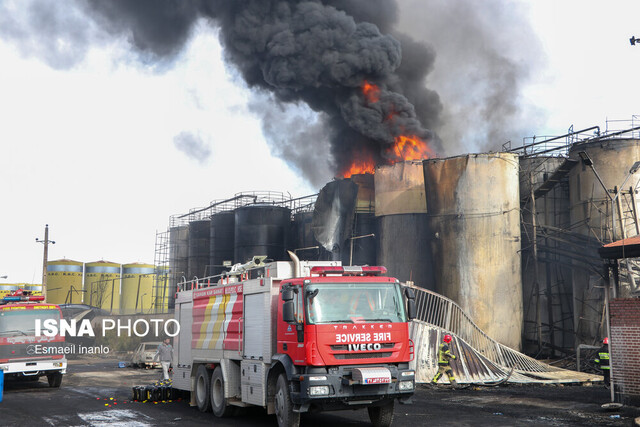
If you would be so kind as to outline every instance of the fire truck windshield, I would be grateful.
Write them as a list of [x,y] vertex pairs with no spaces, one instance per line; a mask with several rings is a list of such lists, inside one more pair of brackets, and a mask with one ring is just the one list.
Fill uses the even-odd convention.
[[60,316],[59,310],[45,309],[25,309],[23,310],[10,310],[0,311],[0,337],[29,336],[33,336],[35,332],[36,319],[43,321],[47,319],[54,319],[59,322]]
[[308,324],[349,323],[378,322],[406,322],[406,316],[400,286],[393,283],[356,283],[352,284],[336,283],[316,283],[305,286],[305,309]]

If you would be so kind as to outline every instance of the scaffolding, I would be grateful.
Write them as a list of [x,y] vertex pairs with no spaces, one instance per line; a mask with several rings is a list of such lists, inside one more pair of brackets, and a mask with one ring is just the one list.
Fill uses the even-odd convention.
[[[624,238],[640,234],[635,189],[631,187],[620,190],[616,187],[607,188],[597,176],[610,200],[597,200],[591,195],[584,207],[587,214],[582,220],[571,222],[569,196],[569,172],[582,162],[569,158],[569,153],[576,144],[611,141],[621,138],[628,139],[640,138],[639,116],[633,116],[631,121],[608,121],[603,132],[598,125],[576,131],[571,127],[566,134],[556,137],[535,137],[523,139],[523,145],[515,148],[506,143],[502,149],[520,154],[521,164],[521,192],[523,285],[525,289],[523,341],[531,353],[569,353],[580,338],[577,334],[591,318],[600,317],[599,330],[604,334],[604,321],[602,303],[594,305],[599,295],[577,296],[572,286],[572,275],[581,274],[603,280],[602,261],[597,254],[597,248],[620,237]],[[625,260],[620,269],[622,281],[626,281],[631,290],[637,289],[639,266],[632,260]],[[594,285],[589,292],[602,292]],[[628,126],[623,129],[617,128],[623,122]],[[594,168],[583,158],[582,164]],[[575,316],[576,311],[590,315]],[[623,236],[614,234],[617,229]]]
[[187,226],[194,221],[208,220],[217,213],[233,211],[238,208],[253,205],[269,205],[290,208],[292,217],[298,213],[309,212],[313,211],[317,194],[294,198],[288,193],[268,191],[240,192],[229,198],[211,201],[206,207],[192,208],[187,213],[172,215],[169,219],[169,226],[166,231],[156,231],[155,254],[154,260],[155,270],[154,297],[153,312],[162,313],[173,310],[172,301],[179,282],[186,281],[185,272],[176,267],[176,259],[172,259],[180,252],[178,239],[172,239],[171,231]]

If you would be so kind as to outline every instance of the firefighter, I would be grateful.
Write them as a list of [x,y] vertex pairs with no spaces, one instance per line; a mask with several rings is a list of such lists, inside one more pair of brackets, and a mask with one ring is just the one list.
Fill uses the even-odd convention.
[[442,377],[443,373],[447,373],[450,383],[454,386],[458,385],[452,371],[450,364],[450,359],[456,359],[455,355],[450,352],[449,345],[452,340],[452,335],[446,334],[443,338],[443,343],[440,344],[438,354],[438,371],[432,380],[432,384],[437,384],[438,380]]
[[609,342],[608,337],[605,337],[603,341],[603,345],[598,351],[597,357],[594,361],[599,367],[602,371],[604,378],[604,382],[606,386],[609,386],[610,380],[610,361],[609,348],[608,346]]

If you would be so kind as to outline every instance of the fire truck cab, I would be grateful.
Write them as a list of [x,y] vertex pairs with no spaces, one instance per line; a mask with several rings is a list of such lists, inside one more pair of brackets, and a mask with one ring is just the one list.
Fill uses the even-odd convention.
[[48,319],[53,319],[58,323],[62,316],[59,305],[43,303],[45,297],[32,295],[31,291],[17,290],[0,300],[0,368],[8,378],[15,377],[37,379],[42,376],[46,376],[51,387],[60,387],[63,375],[66,371],[67,363],[64,352],[65,338],[59,335],[51,337],[36,335],[36,320],[44,321]]
[[176,317],[181,327],[175,342],[174,372],[173,387],[191,392],[191,403],[203,411],[212,410],[216,416],[229,416],[236,406],[262,406],[275,415],[280,426],[298,426],[301,413],[314,410],[367,409],[374,426],[391,425],[395,400],[407,404],[414,392],[415,374],[408,364],[413,359],[413,344],[409,337],[408,320],[416,313],[413,292],[405,290],[396,279],[383,276],[385,267],[342,267],[339,262],[306,262],[293,257],[294,262],[274,262],[241,271],[237,276],[227,275],[214,285],[191,282],[182,283],[176,301]]

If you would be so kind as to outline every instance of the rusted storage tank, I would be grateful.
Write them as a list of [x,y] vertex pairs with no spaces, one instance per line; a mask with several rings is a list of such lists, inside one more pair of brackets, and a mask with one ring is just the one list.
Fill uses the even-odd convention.
[[66,259],[61,259],[47,262],[47,271],[46,298],[48,303],[57,304],[73,303],[78,304],[83,302],[83,290],[82,286],[83,278],[83,263],[77,261]]
[[170,228],[169,233],[169,265],[170,273],[167,303],[168,309],[171,310],[175,308],[175,294],[177,290],[177,283],[186,280],[192,280],[186,277],[189,275],[188,268],[189,242],[189,229],[188,225],[178,225]]
[[152,307],[153,289],[155,269],[153,265],[140,263],[132,263],[122,265],[121,314],[149,313]]
[[234,226],[235,222],[234,217],[234,211],[224,211],[212,215],[210,226],[210,259],[209,263],[210,275],[217,275],[228,269],[223,266],[224,261],[229,261],[233,265],[234,247]]
[[[544,348],[553,350],[554,348],[570,350],[574,347],[571,259],[565,255],[569,252],[565,242],[552,237],[556,234],[553,230],[570,228],[568,178],[555,173],[569,167],[563,157],[541,156],[520,158],[520,183],[521,211],[523,307],[524,322],[523,337],[523,349],[526,353],[537,354]],[[538,238],[533,237],[534,227]],[[534,219],[533,210],[534,204],[536,214]],[[554,346],[545,345],[550,343]]]
[[213,275],[209,268],[210,255],[210,247],[211,219],[193,221],[189,223],[188,250],[188,274],[186,277],[190,280]]
[[[634,163],[640,159],[640,140],[636,138],[610,138],[576,144],[571,147],[569,157],[580,162],[569,174],[570,196],[570,213],[572,230],[588,238],[584,252],[585,261],[589,256],[594,267],[590,268],[584,262],[575,266],[573,275],[574,315],[577,343],[591,343],[605,334],[602,326],[603,288],[604,284],[599,273],[597,248],[605,243],[623,238],[623,229],[627,237],[638,234],[633,216],[634,204],[631,200],[635,199],[635,212],[639,210],[637,190],[640,179],[640,171],[630,175],[630,170]],[[612,236],[612,204],[606,190],[612,195],[613,189],[624,184],[623,192],[634,189],[633,198],[628,194],[623,193],[617,197],[615,205],[615,236]]]
[[491,337],[513,349],[521,348],[522,312],[522,296],[520,246],[520,224],[518,172],[518,156],[508,153],[469,154],[468,155],[443,159],[430,159],[423,162],[428,213],[427,217],[434,261],[437,291],[455,301],[470,315],[472,320]]
[[[85,264],[84,288],[85,290],[85,302],[92,306],[99,307],[113,313],[118,314],[120,310],[120,295],[121,265],[116,263],[101,260],[99,261]],[[87,296],[89,300],[87,303]]]
[[388,270],[389,275],[397,278],[402,281],[412,281],[418,286],[435,291],[435,278],[433,272],[431,249],[428,239],[427,226],[427,209],[425,192],[423,166],[422,161],[403,161],[390,166],[383,166],[376,169],[375,176],[375,213],[377,225],[377,264],[385,266]]

